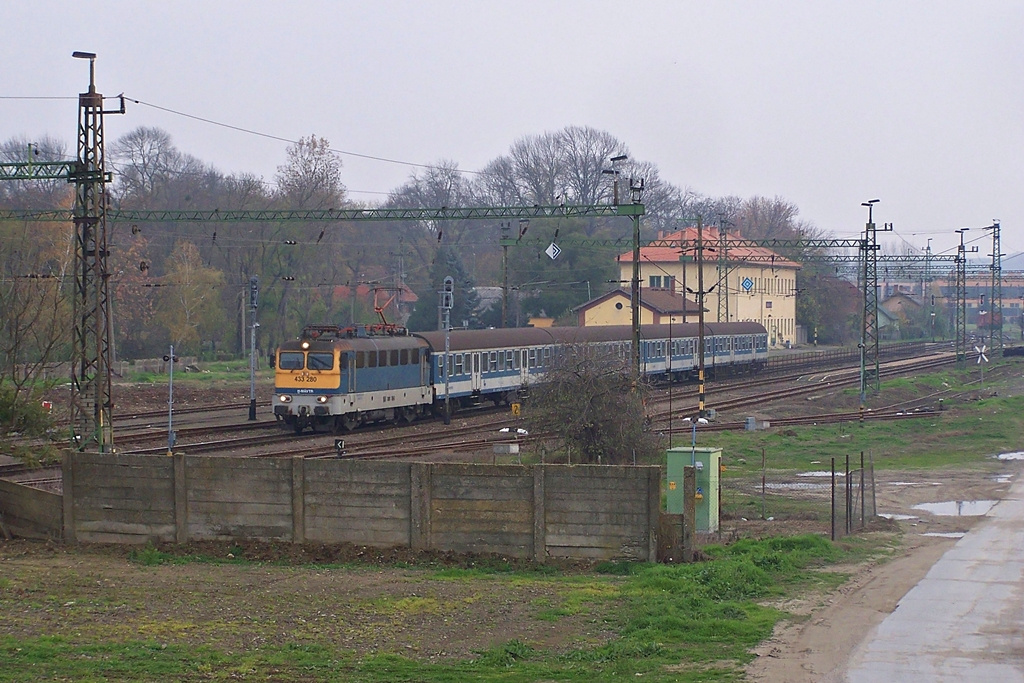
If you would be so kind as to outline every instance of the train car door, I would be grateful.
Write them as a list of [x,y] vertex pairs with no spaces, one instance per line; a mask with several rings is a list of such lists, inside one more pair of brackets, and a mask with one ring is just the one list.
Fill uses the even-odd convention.
[[480,351],[470,354],[472,356],[471,379],[471,390],[474,392],[480,392],[482,388],[481,355]]
[[355,351],[342,354],[342,367],[343,371],[347,366],[347,378],[348,376],[347,389],[347,393],[354,393],[356,386],[356,373],[355,368],[356,364],[355,359],[356,353]]

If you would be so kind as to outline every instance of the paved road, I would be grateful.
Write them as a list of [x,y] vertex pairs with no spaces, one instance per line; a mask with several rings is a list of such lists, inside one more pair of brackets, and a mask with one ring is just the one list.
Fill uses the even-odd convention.
[[1024,477],[1019,477],[1005,498],[993,507],[986,517],[942,556],[925,577],[903,597],[898,606],[856,649],[847,667],[847,682],[854,683],[898,682],[902,683],[958,681],[1011,683],[1024,681]]

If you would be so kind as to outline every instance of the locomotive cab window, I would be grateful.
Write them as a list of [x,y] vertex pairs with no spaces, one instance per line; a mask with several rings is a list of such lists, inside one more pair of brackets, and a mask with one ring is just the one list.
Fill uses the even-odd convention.
[[420,350],[415,348],[410,350],[410,364],[416,365],[420,365]]
[[394,366],[399,366],[399,350],[392,350],[390,353],[389,365]]
[[303,369],[304,363],[303,352],[281,352],[278,362],[279,369],[284,370],[299,370]]
[[400,349],[400,365],[409,365],[409,349]]
[[329,353],[314,353],[310,352],[307,357],[307,368],[311,370],[331,370],[334,366],[334,361],[333,354]]
[[367,360],[367,367],[373,368],[377,367],[378,361],[378,353],[375,351],[366,352]]

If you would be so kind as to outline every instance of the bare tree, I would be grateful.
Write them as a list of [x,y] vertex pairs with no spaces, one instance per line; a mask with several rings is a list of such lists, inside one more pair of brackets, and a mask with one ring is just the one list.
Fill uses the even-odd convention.
[[545,374],[545,382],[532,391],[526,414],[536,429],[553,434],[568,456],[590,463],[619,464],[631,463],[634,459],[647,461],[657,453],[657,438],[646,430],[644,401],[646,386],[636,386],[627,361],[591,345],[577,344],[558,347]]
[[0,432],[24,429],[26,416],[33,414],[28,405],[42,386],[46,368],[56,359],[65,359],[71,342],[67,322],[70,315],[70,304],[64,284],[69,272],[71,260],[71,239],[66,225],[9,222],[0,226],[0,337]]
[[164,326],[174,344],[184,351],[196,353],[200,350],[201,340],[216,340],[223,332],[223,312],[216,297],[217,290],[223,283],[223,275],[220,271],[204,266],[198,248],[190,242],[183,242],[178,244],[172,257],[165,284],[156,306],[156,321]]
[[341,180],[341,162],[335,153],[331,151],[329,140],[311,135],[307,138],[302,138],[295,144],[288,147],[288,160],[286,164],[279,166],[276,181],[279,193],[291,208],[305,208],[312,209],[339,208],[344,204],[345,188]]

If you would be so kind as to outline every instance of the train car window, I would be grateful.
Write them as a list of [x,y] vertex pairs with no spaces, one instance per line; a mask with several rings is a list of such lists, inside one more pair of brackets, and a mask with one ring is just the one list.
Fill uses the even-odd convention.
[[488,370],[491,372],[494,372],[498,370],[498,352],[493,351],[488,354],[489,364]]
[[455,363],[455,355],[448,355],[448,373],[449,377],[453,376],[456,373],[454,372],[455,368],[454,361]]
[[279,369],[284,370],[299,370],[303,368],[303,352],[281,352],[278,362]]
[[390,353],[390,360],[389,364],[392,366],[399,366],[399,350],[391,350]]
[[498,359],[498,371],[505,371],[506,367],[506,352],[497,352]]
[[309,352],[307,358],[307,368],[311,370],[331,370],[334,366],[334,361],[333,354],[329,353],[317,353]]
[[420,365],[420,350],[415,348],[410,350],[410,364],[416,365]]
[[366,352],[367,356],[367,366],[371,368],[377,367],[378,361],[378,352],[374,351],[369,351],[371,352]]
[[460,353],[455,355],[455,370],[453,374],[460,375],[464,373],[464,355]]
[[525,363],[525,357],[526,351],[521,349],[517,352],[513,350],[514,368],[516,370],[521,370]]

